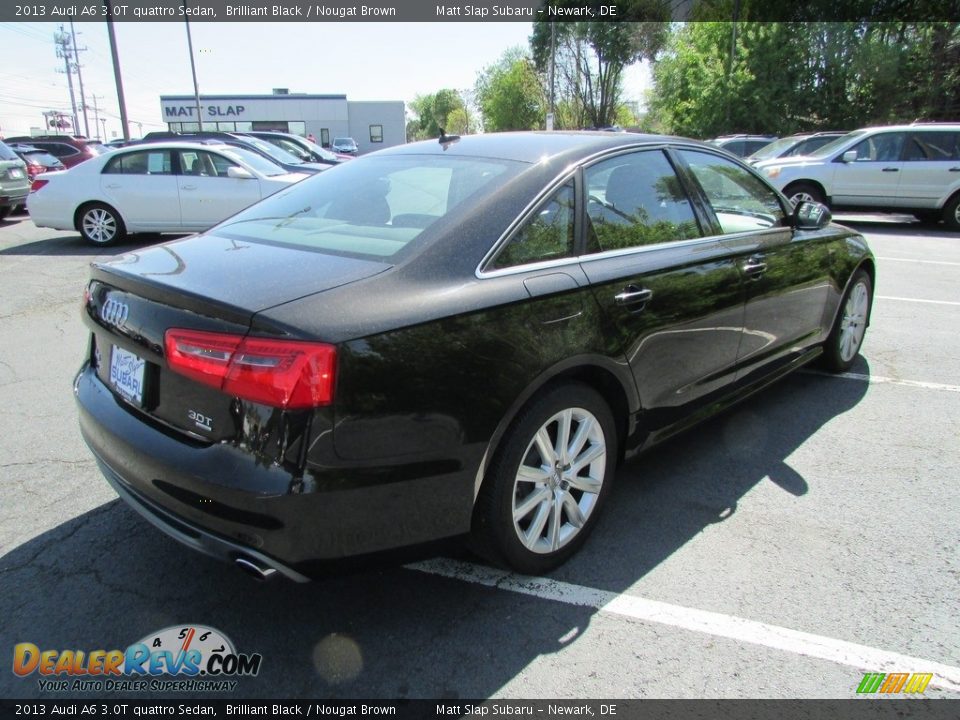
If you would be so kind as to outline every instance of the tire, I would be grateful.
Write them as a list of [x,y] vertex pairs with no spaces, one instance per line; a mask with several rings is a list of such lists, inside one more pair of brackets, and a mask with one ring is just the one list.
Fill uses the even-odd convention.
[[0,221],[4,220],[10,214],[11,208],[9,207],[0,207]]
[[783,191],[794,207],[801,201],[811,201],[826,204],[826,200],[824,195],[818,187],[809,183],[800,182],[791,185]]
[[823,365],[832,372],[844,372],[851,367],[862,345],[872,306],[872,283],[866,271],[860,269],[853,276],[844,295],[832,330],[824,346]]
[[[595,390],[583,384],[570,383],[557,386],[535,399],[515,418],[489,468],[475,507],[472,544],[474,549],[489,560],[524,574],[535,575],[544,573],[562,564],[582,546],[593,527],[611,487],[617,458],[617,438],[614,417],[606,402]],[[575,448],[572,459],[567,456],[569,448]],[[563,443],[558,443],[558,436],[567,438]],[[557,448],[565,446],[559,457]]]
[[914,211],[913,213],[920,223],[927,226],[937,226],[941,219],[941,212],[936,210],[920,210],[918,211]]
[[953,232],[960,232],[960,193],[956,193],[946,204],[943,213],[943,220],[947,228]]
[[112,245],[126,238],[126,230],[122,218],[112,207],[101,203],[91,203],[79,209],[77,225],[81,235],[86,241],[94,245],[103,246]]

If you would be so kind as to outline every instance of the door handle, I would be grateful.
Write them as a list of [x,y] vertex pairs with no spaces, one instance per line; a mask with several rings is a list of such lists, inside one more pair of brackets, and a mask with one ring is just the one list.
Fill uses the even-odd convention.
[[122,187],[122,185],[117,183],[112,183],[105,186],[109,189],[118,189]]
[[768,266],[763,256],[751,256],[742,266],[743,273],[754,280],[758,280],[766,271]]
[[900,170],[897,168],[893,167],[889,167],[887,168],[883,168],[882,172],[897,172]]
[[181,189],[186,190],[193,190],[197,189],[197,185],[181,185]]
[[652,298],[653,293],[650,289],[642,288],[632,284],[627,286],[619,293],[614,298],[616,304],[623,306],[640,305],[645,304]]
[[960,167],[953,167],[949,169],[949,172],[960,172]]

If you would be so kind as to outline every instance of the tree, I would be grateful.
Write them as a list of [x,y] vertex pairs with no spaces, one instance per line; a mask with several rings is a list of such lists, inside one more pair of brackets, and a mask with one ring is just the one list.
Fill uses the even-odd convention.
[[418,118],[408,123],[408,135],[410,139],[419,140],[439,137],[441,127],[447,130],[447,122],[453,112],[457,110],[462,110],[466,113],[465,103],[455,89],[442,89],[433,94],[417,95],[409,105]]
[[493,132],[511,130],[526,130],[543,128],[546,110],[543,89],[531,59],[521,48],[514,48],[505,52],[496,63],[486,68],[479,74],[476,84],[476,96],[483,119],[485,130]]
[[[781,134],[824,129],[840,129],[925,119],[955,119],[960,107],[960,23],[822,22],[785,23],[748,21],[736,23],[736,43],[731,54],[734,26],[728,22],[693,22],[673,31],[665,52],[654,65],[655,88],[650,101],[651,114],[660,129],[678,134],[706,137],[731,132],[772,132]],[[750,2],[744,0],[743,13],[752,13]]]
[[[622,75],[625,68],[644,59],[653,59],[661,48],[666,37],[671,4],[666,0],[625,0],[617,4],[618,22],[575,22],[551,23],[545,19],[535,23],[530,42],[536,69],[544,75],[548,74],[551,57],[551,34],[555,45],[555,75],[556,95],[572,114],[572,126],[604,127],[614,124],[622,96]],[[579,1],[568,0],[555,3],[561,6],[583,6]]]

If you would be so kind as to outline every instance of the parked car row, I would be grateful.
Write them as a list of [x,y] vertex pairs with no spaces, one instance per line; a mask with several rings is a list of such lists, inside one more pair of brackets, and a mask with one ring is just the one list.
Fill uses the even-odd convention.
[[87,161],[66,172],[46,174],[34,180],[27,204],[34,225],[62,230],[79,230],[84,239],[95,245],[108,245],[119,241],[131,232],[192,232],[205,230],[246,207],[306,177],[307,173],[293,173],[247,148],[219,143],[155,142],[121,148]]
[[943,221],[950,230],[960,231],[960,124],[931,123],[863,128],[843,135],[808,155],[764,160],[756,163],[755,167],[794,203],[813,200],[837,209],[908,213],[928,222]]

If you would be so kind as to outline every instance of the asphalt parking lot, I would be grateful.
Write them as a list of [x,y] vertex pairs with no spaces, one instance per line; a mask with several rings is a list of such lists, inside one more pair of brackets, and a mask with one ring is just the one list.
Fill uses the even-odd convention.
[[[76,234],[39,230],[23,215],[0,222],[0,653],[0,698],[57,697],[9,671],[13,645],[29,641],[42,648],[117,649],[170,625],[196,623],[223,630],[241,651],[263,654],[261,673],[239,681],[238,698],[853,698],[865,672],[933,673],[926,697],[960,697],[960,500],[956,491],[960,464],[960,236],[908,222],[856,220],[878,258],[877,297],[862,356],[851,372],[837,378],[806,370],[621,468],[604,516],[584,551],[547,579],[520,578],[484,567],[452,543],[442,556],[335,577],[305,586],[289,583],[257,584],[234,569],[179,547],[122,504],[102,478],[79,435],[70,384],[87,343],[78,312],[89,263],[100,255]],[[155,237],[131,240],[117,252],[159,240]]]

